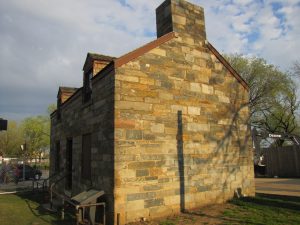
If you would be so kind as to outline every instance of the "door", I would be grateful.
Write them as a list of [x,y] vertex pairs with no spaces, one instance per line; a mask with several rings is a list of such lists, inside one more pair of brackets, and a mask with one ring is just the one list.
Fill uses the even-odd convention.
[[65,189],[68,190],[72,190],[72,146],[73,142],[72,139],[67,139],[66,154],[66,173],[67,171],[66,178]]

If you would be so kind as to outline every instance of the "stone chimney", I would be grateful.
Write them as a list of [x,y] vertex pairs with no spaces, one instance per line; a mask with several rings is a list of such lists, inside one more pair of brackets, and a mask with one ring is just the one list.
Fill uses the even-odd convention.
[[188,38],[192,38],[196,41],[205,41],[206,39],[205,23],[204,16],[204,11],[202,7],[192,4],[184,0],[167,0],[161,4],[156,10],[157,37],[160,37],[168,33],[173,31],[179,33],[182,37],[186,36]]

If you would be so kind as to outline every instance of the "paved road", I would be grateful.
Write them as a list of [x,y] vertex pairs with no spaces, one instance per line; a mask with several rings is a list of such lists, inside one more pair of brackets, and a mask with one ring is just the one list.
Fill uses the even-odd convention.
[[255,178],[256,191],[257,193],[274,194],[279,195],[296,196],[300,197],[300,179],[291,179],[285,178],[287,179],[281,178]]

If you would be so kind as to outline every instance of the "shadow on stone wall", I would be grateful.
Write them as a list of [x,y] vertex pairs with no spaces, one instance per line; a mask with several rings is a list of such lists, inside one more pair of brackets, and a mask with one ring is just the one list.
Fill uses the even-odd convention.
[[[222,105],[224,113],[220,113],[212,116],[211,119],[214,120],[218,118],[230,119],[227,125],[222,127],[218,125],[212,130],[204,134],[205,143],[213,144],[214,148],[210,152],[206,158],[197,158],[198,169],[208,176],[196,182],[196,187],[198,192],[212,193],[206,195],[211,201],[206,200],[207,204],[217,203],[221,203],[227,200],[234,195],[234,190],[240,190],[242,194],[250,195],[254,194],[254,181],[251,175],[253,172],[253,159],[250,142],[251,142],[249,115],[242,111],[248,107],[248,103],[242,103],[241,96],[238,86],[233,85],[230,95],[230,103]],[[184,165],[186,161],[195,160],[193,157],[184,153],[184,118],[182,118],[182,112],[178,111],[177,115],[178,123],[177,141],[178,167],[180,178],[180,211],[188,213],[187,209],[190,207],[186,205],[185,194],[189,192],[189,181],[188,172],[189,168]],[[204,179],[211,180],[211,182],[204,182]],[[221,134],[223,135],[216,135],[216,133]]]
[[184,167],[184,162],[183,143],[183,136],[182,117],[182,111],[178,111],[177,113],[178,119],[178,126],[177,141],[177,145],[178,163],[178,167],[180,182],[180,208],[181,212],[184,212],[185,210],[185,186]]

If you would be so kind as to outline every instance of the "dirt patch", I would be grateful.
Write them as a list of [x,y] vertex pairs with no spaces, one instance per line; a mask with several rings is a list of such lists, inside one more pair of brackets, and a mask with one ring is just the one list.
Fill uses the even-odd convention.
[[130,223],[127,225],[186,225],[211,224],[209,225],[216,224],[223,224],[225,223],[234,224],[235,221],[228,218],[224,216],[224,211],[231,210],[237,207],[231,204],[222,204],[220,205],[214,205],[203,208],[195,209],[197,210],[187,211],[186,213],[182,213],[176,216],[168,217],[164,219],[149,221],[145,221]]

